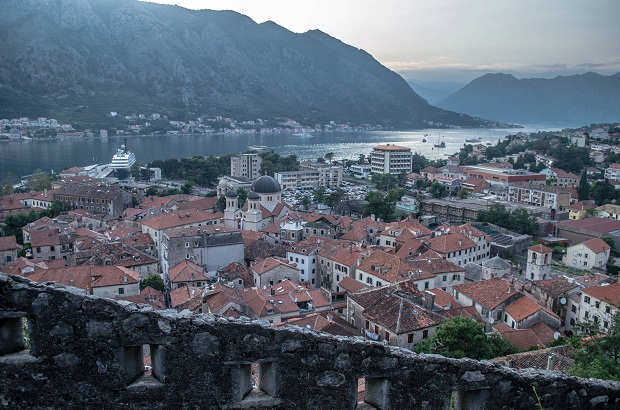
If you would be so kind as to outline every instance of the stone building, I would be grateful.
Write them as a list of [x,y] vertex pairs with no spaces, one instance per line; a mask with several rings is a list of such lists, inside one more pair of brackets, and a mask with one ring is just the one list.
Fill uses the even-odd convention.
[[199,265],[212,275],[218,270],[234,262],[243,262],[244,256],[244,248],[243,239],[240,231],[221,224],[196,227],[169,229],[164,232],[163,239],[162,269],[164,273],[185,260],[190,261]]
[[4,266],[9,263],[16,261],[18,252],[22,247],[17,244],[15,235],[10,235],[12,236],[0,237],[0,268]]
[[552,249],[549,248],[541,244],[529,247],[528,250],[526,272],[526,279],[532,281],[550,279],[551,277]]

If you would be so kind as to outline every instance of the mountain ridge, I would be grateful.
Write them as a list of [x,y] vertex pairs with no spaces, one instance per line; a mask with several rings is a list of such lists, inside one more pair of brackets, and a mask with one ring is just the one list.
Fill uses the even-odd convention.
[[198,114],[222,115],[245,119],[285,117],[312,123],[331,121],[380,124],[387,127],[413,128],[439,124],[463,126],[485,126],[489,122],[433,107],[415,93],[399,75],[384,67],[367,52],[348,45],[318,30],[295,34],[272,22],[257,24],[247,16],[231,11],[190,10],[180,7],[126,0],[2,0],[0,4],[5,12],[0,19],[0,35],[9,40],[0,44],[0,51],[5,57],[0,63],[0,116],[45,116],[74,121],[101,121],[108,112],[166,112],[179,119]]
[[567,76],[558,76],[550,79],[538,78],[518,79],[511,74],[497,73],[488,73],[473,80],[460,90],[437,103],[438,107],[494,120],[518,123],[558,123],[578,125],[620,121],[620,106],[617,102],[617,97],[620,93],[620,73],[608,76],[592,72]]

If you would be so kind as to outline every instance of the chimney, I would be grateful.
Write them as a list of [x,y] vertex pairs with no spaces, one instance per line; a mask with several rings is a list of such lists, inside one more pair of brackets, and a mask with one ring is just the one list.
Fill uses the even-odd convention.
[[508,289],[508,293],[513,293],[515,290],[514,284],[510,283]]
[[434,293],[428,291],[424,291],[424,306],[423,306],[426,310],[431,311],[434,309],[434,305],[435,295]]
[[547,368],[545,369],[549,370],[553,370],[555,369],[556,357],[556,353],[551,353],[548,355]]
[[459,242],[459,247],[462,247],[462,240],[459,239],[458,244]]
[[275,290],[272,286],[272,288],[270,288],[270,295],[273,296],[275,295]]
[[376,221],[376,217],[375,214],[371,214],[370,217],[372,221]]

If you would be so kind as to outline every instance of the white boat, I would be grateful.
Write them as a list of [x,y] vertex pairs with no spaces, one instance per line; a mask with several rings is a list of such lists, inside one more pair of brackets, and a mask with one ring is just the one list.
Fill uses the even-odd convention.
[[259,145],[251,144],[252,140],[253,137],[251,135],[248,141],[248,146],[246,147],[250,150],[261,151],[267,149],[267,146],[263,145]]
[[119,148],[112,158],[111,168],[116,169],[129,169],[136,162],[136,158],[134,152],[127,149],[126,146],[126,140],[125,138],[125,144]]
[[476,143],[481,142],[482,138],[480,137],[472,139],[467,139],[464,141],[471,143]]
[[293,134],[293,136],[305,138],[309,138],[314,137],[313,135],[305,131],[301,131],[303,132]]

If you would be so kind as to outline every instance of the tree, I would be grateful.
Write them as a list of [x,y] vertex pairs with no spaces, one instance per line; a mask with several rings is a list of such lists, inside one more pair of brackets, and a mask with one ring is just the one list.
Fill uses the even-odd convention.
[[50,175],[44,172],[40,169],[36,169],[33,173],[28,180],[27,185],[28,189],[32,191],[42,191],[46,189],[51,189],[51,184]]
[[429,160],[423,155],[416,152],[412,155],[412,172],[418,173],[429,165]]
[[606,333],[601,329],[600,325],[601,321],[592,323],[582,324],[589,330],[593,337],[589,338],[583,348],[576,353],[574,365],[568,370],[571,375],[587,378],[596,378],[620,381],[620,314],[616,314],[608,319],[608,328]]
[[385,221],[390,221],[393,217],[396,207],[396,202],[395,193],[392,191],[386,195],[378,191],[371,191],[366,195],[365,200],[368,202],[363,211],[364,217],[369,216],[374,214],[377,218],[380,218]]
[[311,203],[311,199],[310,199],[309,195],[305,194],[307,195],[303,195],[300,201],[300,205],[305,209],[303,210],[308,210],[309,207]]
[[614,240],[612,236],[608,234],[605,234],[601,236],[601,239],[610,246],[612,250],[615,249],[615,245]]
[[160,275],[154,274],[140,281],[140,290],[142,290],[147,287],[150,287],[161,292],[165,292],[165,288],[164,283]]
[[445,194],[446,190],[446,186],[443,185],[438,183],[437,181],[433,181],[429,189],[428,190],[434,198],[442,198]]
[[241,209],[247,200],[248,193],[246,189],[242,188],[240,188],[235,192],[237,193],[238,207]]
[[462,188],[458,191],[457,196],[458,199],[463,199],[467,198],[468,194],[468,191],[466,189]]
[[587,177],[586,168],[584,168],[581,176],[577,190],[579,202],[580,201],[589,199],[590,186],[588,182]]
[[516,161],[513,166],[513,169],[525,169],[525,164],[523,159],[522,156],[518,156]]
[[371,178],[371,182],[375,185],[377,189],[384,191],[388,191],[399,186],[399,178],[391,174],[373,174]]
[[157,187],[153,186],[150,186],[146,189],[145,194],[147,196],[153,196],[157,195],[157,191],[158,191]]
[[325,160],[331,163],[333,159],[335,154],[333,152],[329,152],[324,155]]
[[595,200],[596,205],[600,206],[611,201],[613,199],[615,199],[616,193],[615,189],[613,185],[609,183],[607,179],[603,181],[598,181],[593,184],[591,191],[592,198]]
[[366,156],[364,154],[360,154],[358,160],[358,164],[364,164],[368,161],[366,161]]
[[223,212],[226,208],[226,197],[223,195],[221,195],[218,199],[216,203],[216,210],[220,212]]
[[193,191],[193,187],[192,183],[188,181],[181,186],[181,192],[184,194],[188,195],[192,193]]
[[315,189],[313,192],[314,202],[319,203],[324,203],[325,199],[326,193],[325,189],[321,187],[322,188]]
[[508,229],[520,233],[531,235],[535,235],[538,230],[538,225],[536,221],[536,217],[526,210],[526,209],[520,208],[510,212],[508,219]]
[[513,353],[517,350],[500,336],[492,337],[487,336],[483,331],[484,327],[481,323],[466,317],[458,316],[441,323],[432,337],[417,345],[414,350],[418,353],[427,353],[440,354],[447,357],[456,358],[469,358],[479,360],[488,359]]

